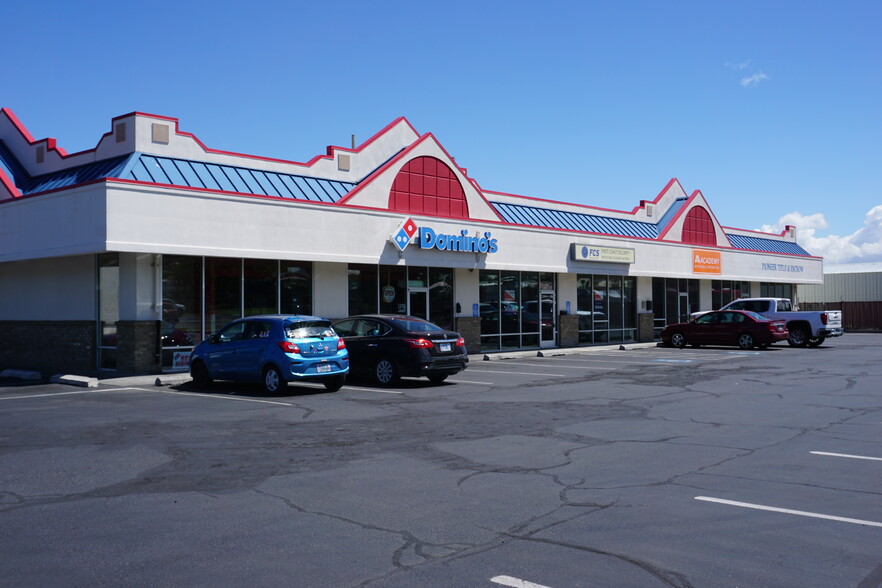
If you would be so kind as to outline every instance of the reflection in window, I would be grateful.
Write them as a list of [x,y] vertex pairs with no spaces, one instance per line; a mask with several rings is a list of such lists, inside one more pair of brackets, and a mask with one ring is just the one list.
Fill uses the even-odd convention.
[[391,314],[407,314],[407,268],[403,266],[380,266],[379,270],[380,276],[380,312]]
[[117,323],[119,319],[119,253],[106,253],[98,255],[98,289],[99,311],[99,353],[98,364],[101,369],[116,369]]
[[280,312],[284,314],[297,314],[312,315],[312,262],[280,261],[281,272],[279,280],[280,300]]
[[578,274],[577,279],[577,312],[579,319],[579,344],[599,344],[619,342],[631,342],[636,340],[636,278],[625,276],[591,275]]
[[665,325],[688,321],[690,312],[695,312],[700,308],[699,285],[699,280],[691,279],[665,278],[653,278],[652,286],[653,296],[654,330],[654,335],[657,340]]
[[231,321],[241,316],[241,272],[242,260],[238,258],[233,259],[223,258],[205,258],[205,311],[206,329],[213,333]]
[[378,266],[365,264],[349,264],[348,269],[348,314],[351,316],[355,315],[376,313],[378,309]]
[[481,270],[479,276],[479,309],[481,320],[481,350],[487,351],[533,347],[539,347],[540,343],[539,329],[541,324],[540,293],[540,283],[549,290],[554,290],[554,274],[548,273],[485,270]]
[[250,316],[264,314],[275,314],[278,310],[278,274],[279,262],[275,260],[260,260],[246,259],[243,264],[244,274],[243,288],[244,292],[244,316]]

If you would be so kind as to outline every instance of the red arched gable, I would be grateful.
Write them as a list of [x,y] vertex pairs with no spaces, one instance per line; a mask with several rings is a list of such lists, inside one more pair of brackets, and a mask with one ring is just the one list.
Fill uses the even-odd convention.
[[468,218],[468,207],[463,188],[452,169],[439,159],[428,156],[421,156],[410,161],[400,170],[393,183],[389,199],[389,210],[399,212],[458,218]]
[[715,227],[710,215],[706,209],[700,206],[695,206],[688,212],[684,221],[682,236],[682,242],[691,244],[702,245],[716,245],[717,241]]

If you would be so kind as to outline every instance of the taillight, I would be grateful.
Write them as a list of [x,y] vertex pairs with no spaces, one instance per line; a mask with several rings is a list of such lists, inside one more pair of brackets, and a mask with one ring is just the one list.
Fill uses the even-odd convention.
[[289,341],[281,341],[277,343],[281,349],[286,353],[293,353],[298,354],[301,352],[299,346]]
[[338,341],[337,346],[337,350],[341,350],[346,348],[345,340],[343,338],[339,338]]
[[828,322],[828,317],[827,313],[821,313],[821,318],[822,324],[826,325]]
[[465,341],[463,337],[460,337],[456,342],[456,346],[460,347],[464,347],[465,345]]
[[411,348],[417,349],[422,348],[431,348],[435,346],[432,341],[425,339],[421,338],[419,339],[404,339],[404,342]]

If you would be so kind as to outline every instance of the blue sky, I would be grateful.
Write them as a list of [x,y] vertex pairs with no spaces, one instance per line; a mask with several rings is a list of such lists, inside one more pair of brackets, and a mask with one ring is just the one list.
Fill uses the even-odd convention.
[[800,243],[829,262],[882,261],[882,3],[876,1],[606,2],[449,2],[432,5],[414,2],[219,2],[83,3],[11,1],[0,8],[6,50],[0,105],[11,109],[36,138],[53,137],[69,152],[94,147],[114,116],[136,111],[170,116],[212,148],[305,162],[331,144],[348,146],[353,133],[360,143],[402,115],[420,132],[431,132],[484,189],[623,210],[656,196],[672,176],[689,192],[701,189],[723,226],[781,231],[784,224],[797,224]]

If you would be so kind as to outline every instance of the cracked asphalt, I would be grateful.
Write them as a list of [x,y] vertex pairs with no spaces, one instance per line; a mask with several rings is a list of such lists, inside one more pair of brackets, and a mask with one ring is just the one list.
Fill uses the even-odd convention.
[[470,368],[439,387],[417,379],[386,390],[355,380],[334,394],[319,387],[290,387],[284,395],[268,397],[252,386],[219,382],[203,392],[182,381],[168,386],[103,379],[93,390],[46,383],[0,384],[0,586],[103,586],[492,587],[502,585],[561,587],[670,586],[882,587],[882,334],[852,334],[829,341],[816,350],[777,345],[766,351],[742,352],[735,349],[602,348],[483,361],[475,355]]

